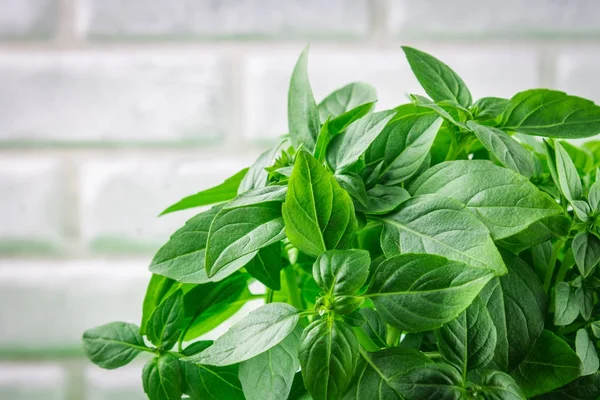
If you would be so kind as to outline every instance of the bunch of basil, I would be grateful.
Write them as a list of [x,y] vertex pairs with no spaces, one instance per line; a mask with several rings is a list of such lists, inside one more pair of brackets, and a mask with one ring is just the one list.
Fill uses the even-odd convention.
[[[488,97],[474,101],[464,81],[444,63],[414,48],[403,48],[414,73],[430,98],[411,94],[412,103],[373,113],[376,91],[365,83],[350,83],[316,103],[307,76],[307,51],[302,52],[291,77],[288,106],[289,132],[278,146],[262,154],[255,163],[216,187],[187,197],[164,212],[214,205],[191,219],[159,250],[149,268],[153,274],[144,300],[142,326],[117,321],[84,332],[85,353],[95,364],[108,369],[122,367],[144,351],[152,354],[142,373],[144,390],[151,400],[200,399],[504,399],[600,399],[599,345],[600,331],[600,238],[600,142],[589,141],[579,147],[555,139],[585,138],[600,133],[600,108],[591,101],[546,89],[526,90],[509,99]],[[214,342],[193,340],[221,324],[249,301],[258,298],[266,303],[248,314]],[[265,294],[251,294],[248,285],[257,280],[265,286]]]

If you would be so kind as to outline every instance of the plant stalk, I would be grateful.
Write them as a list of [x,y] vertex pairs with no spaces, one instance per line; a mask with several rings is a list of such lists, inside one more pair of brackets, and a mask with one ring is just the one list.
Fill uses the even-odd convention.
[[389,347],[393,347],[397,346],[398,343],[401,335],[401,331],[398,329],[394,327],[388,325],[388,331],[386,339],[386,342]]
[[560,251],[565,241],[559,239],[553,246],[551,256],[548,267],[543,284],[544,290],[547,295],[548,293],[552,282],[553,274],[554,276],[555,265]]
[[301,300],[295,269],[294,271],[293,264],[284,268],[283,269],[289,295],[289,303],[297,309],[301,310],[303,309],[302,298]]

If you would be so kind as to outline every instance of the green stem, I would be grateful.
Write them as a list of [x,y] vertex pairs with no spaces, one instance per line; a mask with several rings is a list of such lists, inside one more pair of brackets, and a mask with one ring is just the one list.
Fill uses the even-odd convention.
[[441,356],[439,352],[424,352],[423,354],[429,358],[433,360],[436,360],[441,359]]
[[268,304],[273,302],[274,293],[273,289],[267,288],[267,290],[265,294],[265,304]]
[[561,249],[564,244],[564,240],[558,240],[553,246],[551,256],[548,267],[545,277],[543,285],[545,292],[548,293],[552,282],[552,278],[554,274],[555,266],[559,253]]
[[296,273],[292,265],[283,268],[289,296],[289,303],[297,309],[299,310],[303,309],[302,300],[300,296],[299,286],[298,288]]
[[398,329],[394,327],[392,327],[388,325],[388,331],[386,339],[386,342],[389,347],[393,347],[397,346],[399,339],[401,335],[401,331]]

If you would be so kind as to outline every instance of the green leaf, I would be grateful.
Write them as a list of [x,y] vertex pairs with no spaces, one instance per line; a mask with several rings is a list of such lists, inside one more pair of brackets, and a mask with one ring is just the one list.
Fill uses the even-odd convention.
[[438,349],[444,360],[454,366],[466,376],[466,372],[486,366],[493,358],[497,340],[496,328],[486,307],[479,298],[475,298],[471,305],[455,319],[442,326],[436,333]]
[[595,344],[589,335],[586,329],[581,329],[577,331],[575,343],[576,351],[577,354],[581,360],[583,365],[583,370],[582,375],[584,376],[593,374],[597,372],[599,368],[599,359]]
[[277,157],[281,152],[284,145],[286,145],[287,141],[283,140],[276,146],[262,153],[250,167],[247,173],[239,184],[238,195],[252,189],[263,187],[267,185],[268,175],[266,168],[273,165]]
[[159,348],[169,350],[178,340],[182,330],[184,320],[183,297],[183,290],[178,290],[160,303],[153,313],[147,324],[146,335],[151,342]]
[[573,209],[575,215],[579,220],[583,222],[587,222],[589,218],[588,217],[591,213],[591,209],[587,202],[582,200],[574,200],[570,202],[570,203]]
[[594,322],[592,322],[590,326],[595,337],[600,339],[600,320]]
[[368,172],[370,166],[377,165],[376,169],[370,174],[369,183],[381,182],[390,185],[401,183],[414,175],[426,158],[443,120],[434,114],[428,114],[408,115],[394,120],[389,123],[371,145],[365,155],[365,160]]
[[413,72],[426,92],[434,101],[451,100],[455,101],[465,107],[469,107],[472,101],[471,94],[462,79],[447,65],[436,58],[428,54],[407,46],[402,46],[403,49]]
[[567,384],[581,375],[583,368],[580,360],[576,353],[563,340],[556,336],[551,331],[544,330],[527,356],[511,374],[515,380],[519,385],[527,397],[543,394]]
[[161,247],[154,257],[150,265],[149,270],[154,273],[165,276],[183,283],[205,283],[211,280],[218,280],[225,277],[220,274],[210,279],[208,277],[204,266],[205,262],[205,249],[211,223],[221,208],[221,206],[216,206],[208,210],[199,214],[187,221],[185,225],[174,233],[166,244]]
[[87,330],[83,334],[83,348],[86,355],[93,363],[104,369],[115,369],[124,366],[133,360],[140,352],[147,349],[141,336],[137,325],[123,322],[113,322]]
[[320,130],[319,110],[316,104],[309,81],[308,74],[308,47],[306,47],[301,54],[297,62],[292,75],[288,95],[288,127],[292,143],[296,149],[302,144],[309,152],[314,150],[317,137]]
[[467,398],[467,392],[463,385],[462,377],[456,369],[446,364],[438,364],[436,363],[414,368],[394,379],[394,386],[399,393],[406,398],[411,399],[461,400]]
[[180,284],[174,280],[161,275],[153,274],[148,284],[145,296],[143,302],[142,318],[140,330],[140,335],[145,335],[147,322],[151,318],[152,314],[161,301],[180,288]]
[[161,216],[173,212],[203,206],[224,202],[234,198],[237,194],[240,183],[248,171],[248,168],[245,168],[228,178],[221,184],[216,186],[186,197],[166,209],[158,215]]
[[446,101],[436,103],[423,96],[411,94],[410,97],[416,107],[419,107],[423,109],[428,109],[433,111],[450,123],[455,126],[466,130],[468,129],[466,125],[462,120],[461,116],[465,112],[456,107],[462,107],[456,103],[447,104],[449,103]]
[[519,173],[529,179],[533,174],[535,169],[533,158],[529,152],[519,143],[503,131],[497,128],[480,125],[473,121],[468,121],[467,126],[474,132],[477,137],[486,148],[489,151],[499,160],[502,165]]
[[504,253],[504,259],[509,272],[505,276],[495,278],[481,291],[480,296],[489,312],[497,331],[497,343],[492,366],[505,372],[510,372],[519,363],[523,360],[543,330],[546,313],[546,295],[541,283],[530,267],[518,257]]
[[576,319],[579,314],[579,300],[574,288],[565,282],[558,282],[555,288],[555,297],[554,295],[555,305],[554,324],[558,326],[565,326],[571,324]]
[[532,135],[570,139],[587,137],[592,136],[600,132],[600,108],[591,101],[579,97],[567,95],[563,92],[546,89],[533,89],[518,93],[512,97],[508,106],[501,118],[501,126],[506,130],[510,130]]
[[247,272],[266,286],[274,290],[281,290],[280,273],[283,266],[281,255],[281,244],[278,242],[270,245],[259,250],[255,257],[247,264],[244,266]]
[[487,226],[493,239],[497,240],[508,237],[526,229],[529,225],[546,217],[562,213],[561,207],[549,196],[541,191],[525,177],[509,169],[500,167],[486,160],[459,160],[441,163],[429,169],[412,184],[409,190],[413,195],[421,195],[433,193],[443,196],[450,197],[462,203]]
[[347,390],[355,370],[358,358],[359,344],[352,330],[342,322],[330,318],[316,320],[304,329],[300,342],[299,356],[304,383],[310,394],[314,400],[336,400],[341,398]]
[[360,328],[367,338],[368,338],[379,348],[383,348],[387,347],[386,341],[387,333],[387,325],[381,317],[375,310],[368,308],[361,308],[359,312],[363,320],[359,325]]
[[382,131],[386,125],[396,114],[396,110],[387,110],[367,115],[351,124],[346,131],[333,137],[327,150],[327,160],[330,166],[336,171],[340,171],[350,166],[355,163]]
[[582,195],[582,187],[580,179],[575,166],[573,162],[566,151],[562,146],[560,142],[556,141],[555,146],[556,168],[559,188],[567,200],[571,201],[580,199]]
[[349,124],[365,115],[370,111],[377,99],[376,90],[370,85],[360,82],[353,82],[333,92],[329,95],[318,105],[321,123],[324,123],[329,117],[331,122],[331,130],[335,133],[343,131]]
[[239,377],[247,400],[277,400],[286,399],[291,389],[295,374],[299,367],[298,352],[301,330],[298,328],[280,343],[269,350],[241,363],[239,370]]
[[469,379],[478,385],[480,389],[478,391],[484,400],[526,400],[526,397],[520,388],[511,376],[500,371],[485,369],[483,370],[479,370],[470,375]]
[[367,196],[368,206],[365,208],[358,208],[358,210],[368,214],[379,215],[386,214],[396,209],[401,203],[410,198],[410,195],[407,190],[399,186],[387,186],[378,184],[367,191]]
[[585,282],[583,282],[582,286],[577,288],[575,292],[579,303],[579,310],[581,315],[586,321],[590,319],[593,311],[594,303],[594,297],[595,289],[589,285]]
[[270,202],[283,202],[285,199],[287,191],[287,186],[274,185],[272,186],[268,186],[247,191],[241,194],[223,206],[223,210],[230,210],[235,208],[244,207]]
[[368,353],[361,352],[361,356],[353,379],[350,388],[344,396],[344,400],[360,399],[395,400],[403,400],[403,397],[394,389],[395,379],[413,368],[419,367],[432,363],[422,352],[413,349],[396,347],[379,351],[372,353]]
[[302,377],[302,373],[303,372],[299,371],[295,374],[294,378],[289,396],[287,400],[312,400],[312,398],[305,387]]
[[391,240],[398,242],[403,253],[423,253],[436,254],[468,265],[474,268],[478,268],[493,272],[499,275],[506,273],[506,269],[499,253],[491,238],[485,225],[481,222],[459,202],[450,198],[434,195],[425,195],[411,198],[402,203],[399,211],[381,218],[385,225],[382,234],[382,240]]
[[143,368],[142,379],[144,391],[150,400],[181,400],[182,395],[181,372],[179,362],[176,358],[167,354],[162,356],[151,359]]
[[566,385],[545,395],[540,396],[535,398],[535,400],[597,400],[600,396],[600,372],[594,373],[596,374],[581,377]]
[[285,226],[285,231],[290,242],[301,251],[316,257],[328,249],[343,248],[349,247],[357,229],[357,223],[352,202],[347,192],[343,190],[333,176],[307,152],[301,151],[297,154],[293,172],[288,185],[288,193],[282,209]]
[[407,332],[418,332],[431,330],[439,327],[455,318],[468,307],[479,292],[493,276],[493,272],[487,269],[471,267],[462,263],[450,261],[442,257],[424,254],[404,254],[387,259],[381,263],[374,274],[367,295],[373,302],[380,315],[388,324]]
[[473,104],[472,111],[475,118],[479,121],[483,121],[487,120],[494,119],[503,113],[508,106],[510,101],[508,99],[493,97],[485,97],[478,100]]
[[600,210],[600,174],[596,171],[597,181],[592,184],[589,190],[588,197],[588,202],[590,206],[593,213],[598,213]]
[[595,235],[589,232],[579,232],[574,238],[572,244],[572,249],[576,264],[581,275],[585,278],[590,275],[600,260],[600,239]]
[[194,364],[187,362],[180,361],[183,378],[183,393],[189,395],[191,400],[245,400],[241,384],[238,378],[238,364],[221,367]]
[[573,162],[578,172],[582,177],[590,173],[594,170],[595,166],[593,155],[590,150],[584,147],[579,147],[569,143],[570,142],[562,141],[561,144],[566,151]]
[[268,202],[249,206],[220,211],[212,222],[207,240],[205,264],[209,278],[218,275],[222,277],[227,276],[241,268],[251,260],[260,249],[281,240],[285,237],[284,224],[281,214],[281,202]]
[[202,352],[184,360],[186,361],[201,364],[223,366],[237,363],[247,360],[276,346],[293,331],[299,319],[298,312],[294,307],[284,303],[269,303],[251,312],[244,318],[231,327],[228,331],[216,340],[213,345]]
[[347,191],[352,198],[354,202],[355,206],[367,207],[368,201],[367,192],[363,181],[361,177],[356,174],[347,171],[340,173],[334,175],[336,179],[342,188]]
[[329,124],[329,118],[322,125],[318,135],[313,154],[316,160],[321,163],[325,161],[326,153],[331,139],[335,132],[330,131]]
[[316,282],[329,296],[354,295],[365,283],[369,274],[370,258],[368,251],[364,250],[352,249],[354,250],[330,250],[320,255],[315,262],[313,268],[313,276]]

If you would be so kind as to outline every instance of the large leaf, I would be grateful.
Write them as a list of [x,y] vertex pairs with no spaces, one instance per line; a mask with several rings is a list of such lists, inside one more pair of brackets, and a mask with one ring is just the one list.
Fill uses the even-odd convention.
[[147,324],[146,335],[151,342],[160,348],[168,350],[172,348],[179,338],[182,331],[184,319],[183,298],[183,290],[178,290],[159,304],[153,313]]
[[361,316],[364,321],[360,324],[360,328],[367,338],[371,340],[376,347],[380,348],[387,347],[386,341],[387,335],[387,325],[377,312],[370,308],[361,308],[359,311]]
[[483,400],[526,400],[526,397],[518,385],[512,377],[504,372],[487,369],[475,371],[469,376],[469,380],[479,386],[479,392]]
[[397,377],[394,381],[394,386],[401,395],[408,399],[425,399],[448,400],[458,400],[466,398],[467,390],[463,386],[462,378],[458,370],[446,364],[437,363],[411,369],[406,373]]
[[209,280],[207,275],[205,265],[205,249],[211,223],[221,208],[221,206],[217,206],[199,214],[187,221],[185,225],[174,233],[166,244],[161,247],[154,257],[150,265],[149,270],[154,273],[165,276],[183,283],[205,283],[211,280],[219,280],[225,277],[220,273]]
[[274,347],[287,337],[294,329],[299,319],[298,311],[290,305],[283,303],[269,303],[253,311],[234,325],[224,334],[215,341],[213,345],[202,352],[186,359],[186,361],[201,364],[224,366],[247,360]]
[[468,121],[467,125],[475,134],[484,146],[499,160],[502,165],[515,171],[529,179],[533,174],[535,166],[531,153],[527,150],[518,142],[502,130],[492,127],[480,125],[473,121]]
[[435,101],[452,100],[465,107],[470,106],[472,101],[471,94],[462,79],[447,65],[436,58],[428,54],[407,46],[402,46],[413,72],[428,95]]
[[285,231],[290,242],[300,250],[316,257],[328,249],[343,248],[349,247],[356,231],[357,223],[351,198],[346,191],[342,189],[333,176],[311,155],[303,150],[297,154],[293,172],[288,185],[288,193],[282,209],[285,225]]
[[353,82],[333,92],[324,99],[318,106],[321,122],[323,123],[330,117],[330,128],[332,132],[337,133],[342,131],[351,123],[367,114],[373,106],[377,98],[376,90],[370,85],[360,82]]
[[544,330],[526,357],[511,374],[519,385],[527,397],[543,394],[560,387],[572,381],[580,376],[583,370],[581,361],[575,352],[571,349],[569,345],[549,331]]
[[541,191],[523,176],[509,169],[500,167],[486,160],[461,160],[441,163],[429,169],[412,184],[409,190],[413,195],[420,195],[434,193],[456,199],[467,206],[489,229],[495,241],[515,234],[525,229],[533,223],[543,218],[561,213],[562,210],[551,197]]
[[595,234],[587,232],[579,232],[574,238],[571,246],[576,264],[582,277],[586,278],[593,270],[600,260],[600,239]]
[[396,113],[394,110],[387,110],[368,115],[351,124],[346,131],[333,137],[327,150],[327,161],[332,168],[337,171],[348,167],[355,163],[382,131],[388,122],[393,118]]
[[313,266],[313,276],[316,282],[329,296],[354,295],[365,283],[369,275],[370,257],[368,251],[364,250],[353,249],[351,250],[331,250],[324,253],[318,257]]
[[512,97],[508,106],[501,118],[501,126],[505,129],[532,135],[570,139],[588,137],[600,133],[600,108],[591,101],[578,97],[567,95],[566,93],[547,89],[533,89],[518,93]]
[[296,149],[302,144],[308,151],[313,151],[320,128],[319,111],[315,101],[308,77],[308,46],[301,54],[299,58],[292,74],[288,95],[288,127],[292,143]]
[[389,123],[371,145],[366,153],[365,160],[368,172],[373,167],[373,171],[369,174],[368,183],[380,182],[389,185],[397,184],[406,180],[415,174],[425,159],[431,147],[443,120],[434,114],[409,115],[396,119]]
[[295,374],[299,367],[298,352],[301,330],[298,328],[289,335],[289,336],[276,346],[267,351],[241,363],[239,371],[239,377],[247,400],[277,400],[286,399],[290,392]]
[[481,98],[474,103],[472,108],[472,112],[475,118],[479,121],[483,121],[487,120],[494,119],[504,112],[504,111],[508,106],[510,101],[508,99],[495,97],[485,97]]
[[141,326],[139,330],[141,335],[145,335],[147,323],[155,309],[163,300],[180,288],[180,283],[161,275],[153,274],[148,284],[145,296],[143,301]]
[[227,276],[241,268],[255,256],[257,251],[284,238],[285,236],[283,219],[281,215],[281,202],[268,202],[253,205],[220,211],[212,222],[207,240],[205,264],[208,276],[212,277],[218,274],[222,277]]
[[581,360],[583,365],[583,370],[582,374],[584,376],[593,374],[597,372],[599,367],[599,359],[596,347],[587,330],[585,329],[581,329],[577,331],[575,345],[577,354]]
[[306,387],[314,400],[338,400],[344,395],[354,374],[358,358],[359,344],[351,328],[343,323],[332,318],[316,320],[307,327],[302,334],[299,355],[303,379]]
[[385,400],[403,400],[403,397],[398,393],[394,387],[394,380],[411,369],[429,364],[431,360],[418,350],[407,348],[396,347],[372,353],[368,353],[361,352],[361,356],[353,379],[350,387],[343,400],[362,399]]
[[142,379],[144,391],[150,400],[180,400],[182,396],[181,373],[179,362],[174,356],[167,354],[157,357],[149,361],[143,368]]
[[535,400],[598,400],[600,397],[600,372],[594,373],[596,374],[581,377],[566,385],[545,395],[535,397]]
[[555,150],[556,170],[559,188],[564,195],[569,201],[578,200],[581,198],[583,192],[581,182],[576,168],[568,153],[563,147],[560,142],[556,141],[555,144]]
[[255,257],[247,264],[244,266],[247,272],[266,286],[274,290],[281,290],[280,274],[283,264],[281,254],[281,244],[278,242],[270,245],[259,250]]
[[245,168],[228,178],[221,184],[211,188],[186,197],[162,211],[160,215],[162,215],[173,212],[227,201],[235,197],[237,194],[240,183],[248,171],[248,168]]
[[243,400],[245,399],[240,382],[238,378],[238,364],[220,367],[205,365],[201,365],[180,361],[183,378],[183,393],[189,395],[191,400]]
[[438,348],[445,361],[454,366],[465,374],[468,371],[486,366],[493,358],[497,340],[496,330],[488,310],[479,298],[475,298],[471,305],[455,319],[445,324],[436,332]]
[[468,307],[479,292],[492,277],[494,273],[490,270],[470,267],[462,263],[450,261],[442,257],[425,254],[404,254],[384,260],[376,270],[367,293],[368,297],[372,299],[378,312],[387,323],[404,331],[413,332],[428,331],[439,327],[455,318]]
[[451,198],[434,195],[425,195],[411,198],[401,204],[399,211],[381,218],[385,225],[382,235],[382,241],[398,242],[403,253],[422,253],[437,254],[452,260],[464,263],[472,267],[490,270],[499,275],[504,274],[506,269],[499,253],[490,236],[488,229],[477,217],[466,209],[464,205]]
[[139,332],[139,327],[133,324],[122,322],[113,322],[87,330],[83,334],[83,348],[86,355],[93,363],[104,369],[115,369],[124,366],[134,359],[141,351],[147,350],[142,337]]
[[494,278],[482,291],[480,295],[489,312],[497,331],[497,343],[493,361],[495,367],[505,372],[510,372],[517,364],[523,360],[543,330],[546,313],[546,295],[540,281],[530,267],[518,257],[505,253],[504,258],[509,272],[505,276]]

